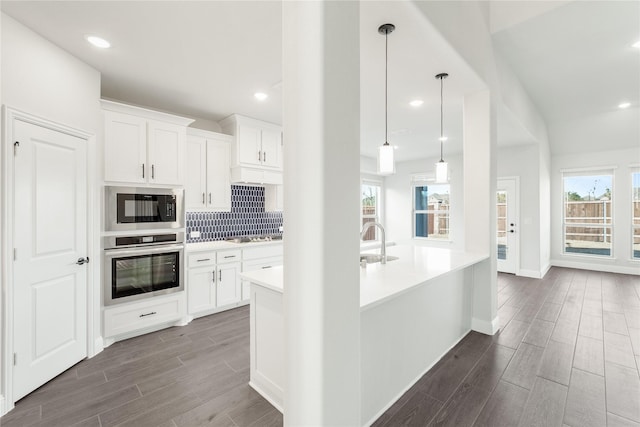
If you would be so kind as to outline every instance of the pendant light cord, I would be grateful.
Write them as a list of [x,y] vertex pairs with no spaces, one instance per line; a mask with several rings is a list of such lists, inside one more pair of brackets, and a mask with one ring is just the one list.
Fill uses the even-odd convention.
[[440,138],[441,146],[441,157],[440,161],[443,162],[443,78],[445,77],[440,77],[441,83],[441,134]]
[[385,144],[388,145],[388,87],[387,89],[388,83],[388,31],[385,31]]

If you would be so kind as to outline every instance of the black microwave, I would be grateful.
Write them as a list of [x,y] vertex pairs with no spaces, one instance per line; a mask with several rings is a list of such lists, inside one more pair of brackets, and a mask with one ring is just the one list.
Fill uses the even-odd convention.
[[105,187],[106,231],[122,231],[184,228],[183,189],[175,189],[123,187],[110,187]]

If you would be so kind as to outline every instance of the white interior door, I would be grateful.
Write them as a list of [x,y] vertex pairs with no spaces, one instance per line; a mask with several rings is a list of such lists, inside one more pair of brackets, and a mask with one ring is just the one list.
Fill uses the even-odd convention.
[[497,186],[496,209],[497,207],[497,269],[501,272],[516,274],[519,254],[518,245],[518,241],[517,194],[516,196],[517,186],[516,179],[499,179]]
[[14,349],[13,400],[19,399],[86,357],[87,347],[87,265],[80,263],[87,253],[86,140],[17,120],[13,120],[14,139],[19,142],[14,159],[14,244],[15,248],[13,278],[13,343]]

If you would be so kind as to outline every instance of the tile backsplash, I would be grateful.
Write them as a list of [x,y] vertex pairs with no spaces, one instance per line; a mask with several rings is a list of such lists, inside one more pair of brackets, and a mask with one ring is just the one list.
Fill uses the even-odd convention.
[[[265,212],[265,200],[264,187],[232,185],[231,204],[231,212],[186,212],[186,219],[187,243],[223,240],[228,237],[245,235],[281,234],[279,229],[283,224],[283,212]],[[193,239],[191,238],[191,231],[200,231],[200,237]]]

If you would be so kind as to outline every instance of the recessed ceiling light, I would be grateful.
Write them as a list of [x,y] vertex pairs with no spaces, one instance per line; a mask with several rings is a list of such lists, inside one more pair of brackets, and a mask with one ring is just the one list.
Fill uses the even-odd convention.
[[620,104],[617,106],[621,109],[625,109],[629,107],[632,104],[628,102],[624,102]]
[[108,41],[100,37],[94,36],[87,36],[86,38],[88,42],[97,47],[105,49],[110,47],[112,45]]
[[443,141],[447,141],[448,137],[444,136],[443,136],[439,138],[439,140],[445,142]]
[[268,97],[269,96],[265,93],[261,92],[256,92],[254,95],[254,96],[257,100],[262,101],[266,100]]
[[634,46],[632,47],[639,48],[640,48],[640,40],[638,41],[632,45]]
[[417,99],[412,101],[409,104],[413,107],[418,107],[422,105],[423,105],[424,101],[422,100]]

